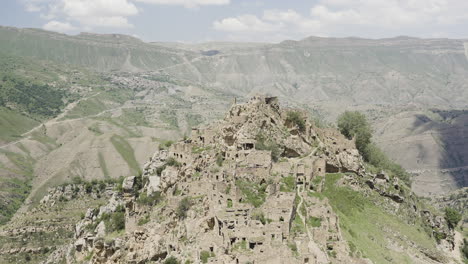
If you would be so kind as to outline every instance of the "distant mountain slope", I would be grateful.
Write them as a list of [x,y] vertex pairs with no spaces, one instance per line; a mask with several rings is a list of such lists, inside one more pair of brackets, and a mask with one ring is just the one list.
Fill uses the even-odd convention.
[[35,29],[22,29],[7,27],[0,27],[0,48],[6,53],[24,56],[31,56],[40,59],[50,60],[60,63],[65,63],[89,67],[100,71],[123,70],[147,70],[171,66],[184,61],[185,56],[190,57],[190,53],[152,45],[144,43],[137,39],[129,36],[121,35],[97,35],[84,33],[76,36],[72,36]]
[[375,120],[375,137],[379,145],[400,164],[410,171],[414,176],[413,190],[419,195],[436,194],[443,194],[457,187],[468,186],[468,111],[447,110],[443,111],[434,109],[425,111],[407,111]]
[[[23,29],[0,26],[0,49],[7,54],[32,57],[61,65],[66,64],[87,68],[105,75],[120,76],[123,81],[120,88],[131,88],[133,97],[115,103],[116,98],[106,92],[83,102],[70,112],[67,118],[82,118],[125,105],[126,101],[155,107],[156,123],[163,122],[183,133],[190,127],[189,121],[214,119],[236,96],[239,100],[255,93],[262,93],[276,95],[287,104],[305,107],[332,122],[337,115],[345,110],[365,110],[367,114],[376,116],[374,125],[379,125],[383,118],[387,118],[390,111],[398,134],[378,134],[379,139],[406,137],[405,125],[398,120],[398,114],[407,110],[424,112],[431,108],[452,110],[468,108],[468,40],[434,39],[423,39],[404,37],[377,40],[354,38],[326,38],[312,37],[299,41],[285,41],[278,44],[258,43],[206,43],[198,44],[162,43],[146,43],[133,37],[115,34],[104,35],[84,33],[72,36],[36,29]],[[417,171],[429,166],[435,171],[468,166],[462,150],[468,148],[466,140],[459,140],[449,148],[440,147],[416,150],[423,134],[416,133],[406,144],[380,144],[391,157],[400,161],[408,169]],[[439,192],[466,185],[466,175],[451,171],[447,173],[428,172],[415,178],[416,185],[422,189],[419,193]],[[422,164],[415,158],[405,158],[411,154],[428,156]],[[429,184],[449,183],[442,188],[425,188]],[[444,126],[444,134],[449,135],[453,126]],[[466,127],[466,119],[460,119],[459,127]],[[185,108],[186,104],[195,105],[197,109]],[[115,110],[112,118],[119,117],[119,110]],[[193,94],[193,89],[204,91],[200,94]],[[178,81],[177,86],[172,83],[171,78]],[[217,111],[208,111],[213,105]],[[410,130],[417,129],[411,123]],[[86,75],[78,80],[87,80]]]
[[375,40],[352,38],[322,38],[312,37],[299,41],[285,41],[279,44],[240,45],[236,48],[232,48],[236,44],[220,43],[199,44],[191,48],[187,45],[145,43],[132,37],[121,35],[82,34],[75,36],[71,36],[34,29],[22,29],[2,27],[0,31],[0,47],[7,52],[89,67],[102,71],[118,70],[131,71],[163,71],[180,78],[205,83],[245,94],[257,91],[272,93],[303,102],[342,101],[349,105],[356,104],[386,104],[399,105],[411,103],[426,106],[466,107],[468,100],[468,62],[465,50],[465,40],[433,39],[423,39],[404,37]]

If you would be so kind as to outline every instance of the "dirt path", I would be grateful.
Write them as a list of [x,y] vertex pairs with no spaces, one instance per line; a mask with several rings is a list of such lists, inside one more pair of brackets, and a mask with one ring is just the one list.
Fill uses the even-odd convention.
[[455,244],[453,253],[453,257],[458,261],[461,263],[463,263],[463,258],[461,252],[461,248],[463,244],[463,236],[460,232],[456,231],[455,230],[454,242]]
[[94,97],[100,94],[101,92],[97,93],[87,97],[82,98],[78,100],[67,105],[62,112],[56,117],[38,125],[34,127],[28,131],[20,135],[24,138],[11,142],[8,143],[1,146],[0,145],[0,149],[9,147],[10,146],[14,145],[26,139],[29,139],[29,137],[24,137],[32,133],[37,130],[43,126],[54,124],[60,122],[56,120],[58,120],[62,118],[80,102],[87,99]]
[[303,189],[302,186],[296,186],[298,187],[297,191],[297,195],[299,195],[300,199],[300,201],[296,210],[298,215],[300,216],[304,225],[306,229],[307,235],[309,239],[308,247],[310,252],[312,252],[316,259],[316,263],[320,264],[324,263],[329,263],[327,255],[324,251],[320,249],[319,245],[313,240],[313,236],[306,222],[307,217],[303,215],[300,209],[303,203],[304,199],[303,195],[306,193]]
[[59,120],[62,118],[71,110],[82,100],[88,99],[92,97],[97,96],[99,93],[94,94],[94,95],[81,99],[69,104],[64,110],[61,114],[56,117],[38,125],[30,130],[22,134],[22,138],[18,140],[0,146],[0,149],[4,149],[8,147],[16,144],[22,141],[30,138],[30,134],[44,126],[46,127],[48,126],[70,122],[75,122],[81,120],[100,116],[106,113],[121,109],[128,108],[134,108],[134,106],[121,106],[105,110],[96,114],[82,117],[73,119]]

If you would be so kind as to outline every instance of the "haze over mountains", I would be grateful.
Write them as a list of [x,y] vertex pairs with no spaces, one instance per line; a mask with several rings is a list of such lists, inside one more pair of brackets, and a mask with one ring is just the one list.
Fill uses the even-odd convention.
[[[37,201],[46,188],[78,176],[89,178],[113,178],[136,172],[159,143],[168,139],[174,139],[190,133],[190,128],[206,121],[220,118],[236,97],[239,102],[257,93],[279,96],[280,100],[292,106],[304,107],[324,122],[334,123],[336,116],[347,109],[364,111],[375,127],[375,140],[391,157],[415,174],[413,188],[419,195],[440,194],[467,185],[468,103],[468,40],[442,39],[424,39],[401,37],[375,40],[355,38],[325,38],[311,37],[298,41],[284,41],[278,44],[260,43],[211,43],[193,44],[167,43],[145,43],[133,37],[122,35],[81,34],[72,36],[36,29],[0,27],[0,53],[26,61],[13,70],[19,75],[27,64],[39,66],[26,72],[28,81],[50,84],[51,88],[67,92],[62,98],[65,103],[59,110],[62,114],[51,121],[52,116],[38,117],[15,105],[9,106],[12,115],[22,115],[19,120],[31,120],[37,127],[32,133],[21,135],[35,126],[24,126],[11,132],[11,137],[3,137],[2,178],[13,179],[27,171],[30,175],[23,180],[33,184],[28,202]],[[45,78],[43,72],[55,73],[53,77]],[[64,72],[50,68],[54,64]],[[14,126],[21,123],[15,122],[8,124]]]

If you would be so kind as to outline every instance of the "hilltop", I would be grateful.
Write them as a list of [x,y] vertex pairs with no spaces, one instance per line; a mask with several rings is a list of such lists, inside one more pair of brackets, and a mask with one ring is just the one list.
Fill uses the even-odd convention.
[[[455,238],[455,232],[440,213],[415,196],[401,180],[384,172],[374,173],[368,170],[353,141],[347,139],[335,129],[318,127],[309,119],[306,111],[290,108],[281,108],[276,97],[254,96],[246,103],[233,105],[222,120],[192,129],[191,134],[180,141],[163,143],[145,165],[141,175],[129,176],[115,182],[74,183],[49,190],[48,194],[30,212],[16,215],[15,220],[3,229],[3,239],[9,243],[2,243],[3,261],[18,263],[26,259],[47,263],[178,263],[326,263],[455,263],[459,257],[460,243]],[[20,246],[20,239],[30,237],[27,243],[34,244],[39,238],[35,226],[47,219],[51,223],[76,219],[80,209],[82,214],[72,230],[62,231],[62,243],[41,248]],[[36,219],[28,222],[31,228],[16,230],[25,219]],[[42,234],[57,233],[49,223],[49,228],[41,229]],[[86,199],[93,201],[99,206],[86,208]],[[64,210],[68,210],[74,214],[65,216]]]

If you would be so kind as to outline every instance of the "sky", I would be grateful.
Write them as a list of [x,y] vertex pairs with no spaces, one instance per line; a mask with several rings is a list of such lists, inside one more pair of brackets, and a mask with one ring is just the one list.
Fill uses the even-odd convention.
[[383,38],[399,36],[408,36],[428,38],[440,37],[455,38],[468,38],[468,0],[0,0],[0,25],[5,26],[40,28],[73,35],[81,32],[104,33],[120,33],[134,36],[146,41],[160,41],[193,43],[213,41],[277,42],[289,39],[299,40],[310,36],[339,37]]

